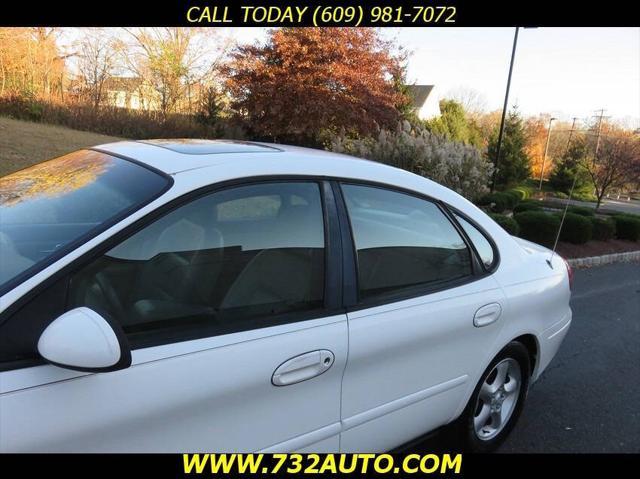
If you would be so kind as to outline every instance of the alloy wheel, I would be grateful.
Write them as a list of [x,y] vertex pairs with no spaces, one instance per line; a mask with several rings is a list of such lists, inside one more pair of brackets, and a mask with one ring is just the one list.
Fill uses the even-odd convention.
[[473,420],[475,433],[479,439],[486,441],[490,440],[500,433],[508,422],[517,404],[522,384],[522,375],[520,365],[516,359],[506,358],[495,365],[485,378],[479,391],[475,407]]

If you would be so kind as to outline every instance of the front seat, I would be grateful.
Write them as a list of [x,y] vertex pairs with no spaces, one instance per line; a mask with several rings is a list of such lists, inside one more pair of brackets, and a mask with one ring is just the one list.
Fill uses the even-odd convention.
[[249,262],[230,287],[221,304],[221,309],[263,305],[279,305],[283,307],[316,299],[318,295],[310,283],[310,279],[318,276],[313,274],[314,260],[312,250],[302,248],[292,249],[272,249],[262,250]]
[[316,300],[322,297],[323,277],[321,270],[324,266],[322,222],[311,213],[309,206],[289,206],[283,210],[278,220],[277,228],[269,235],[261,236],[260,240],[265,248],[254,256],[246,265],[230,287],[221,303],[221,309],[225,309],[243,306],[271,305],[277,309],[282,308],[289,310],[294,305]]
[[182,218],[164,229],[156,239],[149,238],[144,246],[145,254],[151,257],[142,267],[137,280],[138,287],[133,297],[132,312],[129,316],[132,323],[140,323],[177,318],[184,316],[208,315],[213,313],[213,308],[208,305],[206,299],[198,295],[203,282],[213,282],[214,271],[209,271],[207,277],[202,277],[206,272],[199,265],[201,255],[208,249],[222,250],[222,237],[216,229],[207,232],[203,227],[188,219]]

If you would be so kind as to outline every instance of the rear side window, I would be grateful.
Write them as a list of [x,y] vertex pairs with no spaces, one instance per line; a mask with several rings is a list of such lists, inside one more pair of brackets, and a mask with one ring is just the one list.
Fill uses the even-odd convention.
[[406,194],[374,187],[347,184],[342,186],[357,251],[359,295],[361,299],[406,292],[419,288],[438,285],[470,276],[472,272],[470,252],[463,239],[451,222],[435,203]]
[[120,322],[135,346],[155,332],[162,335],[202,337],[264,327],[299,319],[298,313],[321,309],[324,304],[324,220],[319,185],[311,181],[255,184],[230,188],[201,197],[174,210],[147,226],[71,277],[68,308],[86,306],[109,315]]
[[495,264],[495,254],[493,246],[481,231],[464,218],[455,213],[455,216],[457,220],[471,240],[485,268],[489,269]]

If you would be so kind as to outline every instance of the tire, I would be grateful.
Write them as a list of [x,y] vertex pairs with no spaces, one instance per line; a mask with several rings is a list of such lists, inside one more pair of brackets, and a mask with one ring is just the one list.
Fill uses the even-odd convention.
[[[523,409],[529,386],[531,373],[530,356],[527,349],[522,343],[514,341],[508,344],[493,360],[484,372],[473,393],[466,408],[457,423],[456,434],[462,441],[461,445],[465,451],[486,453],[495,450],[506,438],[516,423]],[[499,385],[503,376],[505,381]]]

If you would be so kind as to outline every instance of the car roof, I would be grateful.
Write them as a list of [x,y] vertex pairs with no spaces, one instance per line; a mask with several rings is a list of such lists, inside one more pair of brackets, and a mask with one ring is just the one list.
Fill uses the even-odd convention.
[[373,163],[362,159],[336,153],[313,149],[279,144],[230,140],[163,139],[115,142],[96,146],[92,149],[128,158],[145,164],[170,175],[174,175],[187,171],[219,165],[230,162],[235,162],[262,156],[266,159],[273,160],[288,157],[325,157],[340,158],[351,161]]

